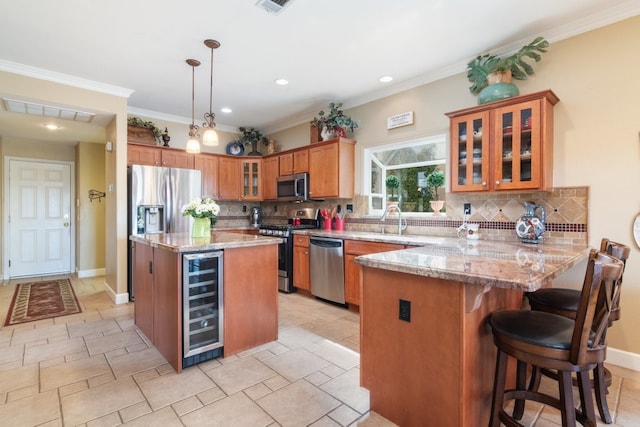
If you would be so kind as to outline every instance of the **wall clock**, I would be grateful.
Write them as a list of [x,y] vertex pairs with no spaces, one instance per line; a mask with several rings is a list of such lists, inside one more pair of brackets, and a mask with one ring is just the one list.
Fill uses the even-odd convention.
[[237,141],[232,141],[227,145],[226,150],[227,154],[238,156],[242,155],[244,152],[244,148],[243,144],[242,144]]

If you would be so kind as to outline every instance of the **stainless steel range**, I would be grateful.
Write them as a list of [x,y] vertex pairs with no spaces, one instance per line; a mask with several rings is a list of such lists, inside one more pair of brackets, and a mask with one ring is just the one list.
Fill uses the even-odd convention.
[[293,284],[293,238],[292,231],[298,229],[313,229],[319,227],[318,210],[311,208],[305,208],[303,209],[292,209],[288,211],[288,224],[262,224],[259,229],[259,234],[267,236],[280,237],[283,241],[278,248],[278,268],[279,276],[278,287],[280,291],[288,293],[297,291]]

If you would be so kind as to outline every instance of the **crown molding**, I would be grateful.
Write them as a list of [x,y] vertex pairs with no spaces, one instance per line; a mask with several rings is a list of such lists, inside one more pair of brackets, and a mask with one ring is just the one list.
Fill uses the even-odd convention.
[[11,73],[70,86],[125,98],[129,98],[135,90],[116,86],[52,71],[6,60],[0,59],[0,71],[5,71]]

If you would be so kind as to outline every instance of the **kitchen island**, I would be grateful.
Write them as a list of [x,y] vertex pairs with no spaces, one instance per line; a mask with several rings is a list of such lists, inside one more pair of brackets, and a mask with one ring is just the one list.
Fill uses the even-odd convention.
[[360,256],[354,260],[363,267],[361,314],[361,385],[370,391],[370,408],[397,424],[404,426],[440,425],[453,426],[487,426],[489,418],[496,351],[490,330],[486,323],[487,317],[492,311],[521,308],[525,291],[532,291],[548,285],[550,281],[586,257],[589,249],[584,246],[530,245],[489,241],[469,241],[465,239],[437,238],[437,243],[404,250]]
[[278,315],[277,310],[278,286],[278,245],[282,239],[213,230],[209,238],[192,238],[188,235],[180,233],[135,235],[130,237],[134,247],[135,323],[177,372],[181,372],[183,365],[183,278],[182,263],[184,254],[223,251],[223,302],[221,310],[223,314],[223,356],[228,357],[239,352],[278,339]]

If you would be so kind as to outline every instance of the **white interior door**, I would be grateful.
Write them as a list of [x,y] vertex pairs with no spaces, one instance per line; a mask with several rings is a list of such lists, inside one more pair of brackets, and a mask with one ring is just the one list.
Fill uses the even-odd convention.
[[10,160],[9,169],[9,263],[9,277],[42,275],[71,272],[71,232],[72,228],[71,207],[71,168],[69,164],[14,160]]

